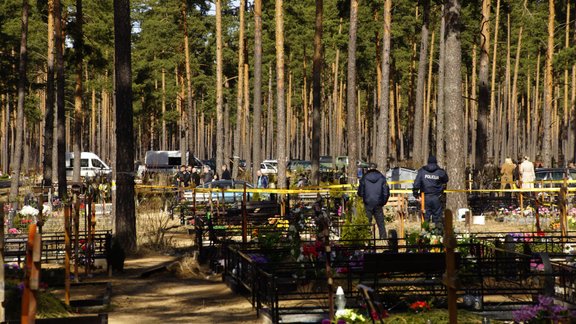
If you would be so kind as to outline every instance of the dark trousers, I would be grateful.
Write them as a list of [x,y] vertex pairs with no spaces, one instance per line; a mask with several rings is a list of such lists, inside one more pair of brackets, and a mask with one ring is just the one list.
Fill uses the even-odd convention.
[[437,228],[443,231],[443,206],[440,195],[432,194],[425,194],[425,220],[430,223],[434,223]]
[[379,232],[379,239],[386,239],[387,236],[386,233],[384,218],[383,210],[383,206],[371,206],[365,205],[365,208],[366,214],[368,218],[369,223],[372,224],[372,219],[374,216]]

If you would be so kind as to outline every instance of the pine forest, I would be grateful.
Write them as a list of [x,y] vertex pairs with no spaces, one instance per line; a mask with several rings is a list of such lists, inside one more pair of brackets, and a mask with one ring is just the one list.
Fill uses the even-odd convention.
[[[498,165],[507,157],[516,158],[526,155],[543,166],[562,167],[574,161],[576,81],[576,6],[571,0],[469,0],[465,1],[397,0],[275,0],[145,0],[123,1],[42,0],[34,2],[7,0],[0,3],[0,154],[0,167],[3,174],[42,174],[46,184],[62,180],[63,152],[91,151],[118,168],[117,153],[142,163],[146,150],[188,151],[200,159],[214,159],[217,167],[229,162],[236,178],[240,159],[248,165],[257,165],[266,158],[279,160],[279,187],[285,180],[285,162],[292,159],[312,160],[317,170],[319,156],[349,156],[352,166],[359,160],[376,162],[382,171],[391,166],[419,167],[433,154],[451,175],[451,187],[464,187],[465,169],[482,167],[489,159]],[[131,35],[121,35],[114,24],[131,22]],[[120,3],[129,3],[130,9],[122,19],[116,10]],[[119,36],[130,42],[123,50],[113,45]],[[125,56],[128,52],[127,71],[117,65]],[[134,168],[129,158],[123,167],[126,172]],[[355,170],[349,170],[349,179],[355,179]],[[254,176],[249,172],[241,176],[249,180]]]

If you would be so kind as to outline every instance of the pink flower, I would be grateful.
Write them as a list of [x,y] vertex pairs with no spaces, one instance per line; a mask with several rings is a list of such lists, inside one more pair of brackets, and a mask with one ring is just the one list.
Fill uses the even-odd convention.
[[18,229],[14,228],[10,228],[8,231],[9,234],[15,234],[13,235],[20,234],[20,231]]

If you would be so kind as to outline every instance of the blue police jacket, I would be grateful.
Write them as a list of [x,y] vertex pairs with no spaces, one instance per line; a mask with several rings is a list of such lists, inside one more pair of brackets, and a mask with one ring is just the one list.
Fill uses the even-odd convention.
[[365,205],[374,207],[379,206],[384,206],[387,202],[390,194],[386,179],[384,175],[377,170],[373,169],[368,171],[364,175],[360,180],[357,195],[363,198]]
[[449,180],[448,176],[444,169],[440,168],[436,163],[428,163],[428,164],[419,169],[415,180],[413,186],[413,192],[416,197],[421,191],[425,194],[439,195],[443,193],[445,185]]

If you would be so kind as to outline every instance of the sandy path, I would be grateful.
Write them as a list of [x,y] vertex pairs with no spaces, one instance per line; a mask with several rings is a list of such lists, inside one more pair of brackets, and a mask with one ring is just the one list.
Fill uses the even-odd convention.
[[246,298],[232,292],[218,277],[202,279],[178,279],[174,273],[166,271],[154,274],[147,278],[143,278],[139,275],[147,269],[175,261],[176,257],[164,256],[152,256],[127,261],[125,274],[115,275],[112,279],[112,297],[109,323],[211,323],[262,323],[256,317],[256,313]]

